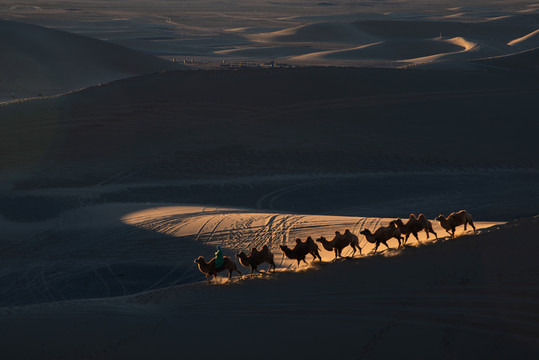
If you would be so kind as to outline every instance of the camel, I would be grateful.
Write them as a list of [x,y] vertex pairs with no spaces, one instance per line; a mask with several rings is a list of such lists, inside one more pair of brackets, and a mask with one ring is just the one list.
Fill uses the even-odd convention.
[[[317,259],[318,258],[321,262],[321,257],[319,253],[319,248],[318,246],[313,239],[309,236],[306,240],[305,243],[302,243],[304,247],[307,254],[311,254],[313,257],[313,261]],[[296,239],[296,244],[301,243],[301,239]]]
[[197,263],[200,271],[205,274],[209,284],[211,281],[211,276],[216,277],[217,273],[222,272],[220,271],[228,270],[229,272],[228,280],[230,280],[232,276],[232,272],[235,271],[241,276],[241,272],[237,268],[236,264],[228,257],[223,257],[224,263],[221,268],[216,268],[215,263],[215,258],[212,258],[207,264],[204,257],[200,256],[193,262]]
[[298,237],[296,240],[296,246],[292,249],[288,248],[288,246],[284,245],[280,245],[281,249],[288,258],[297,260],[299,266],[301,260],[307,264],[305,258],[307,254],[311,254],[313,257],[313,262],[317,257],[321,262],[321,258],[318,247],[312,238],[309,236],[304,243]]
[[[476,233],[476,229],[473,223],[472,216],[464,210],[459,210],[461,211],[451,213],[446,219],[442,213],[436,218],[440,223],[440,224],[452,238],[454,238],[455,230],[456,226],[464,225],[464,230],[466,230],[468,222],[472,226],[474,235]],[[452,232],[448,231],[451,230]]]
[[335,257],[332,261],[336,261],[338,257],[342,257],[341,253],[344,248],[349,245],[353,248],[353,252],[351,257],[353,257],[356,251],[356,248],[359,249],[361,255],[361,247],[359,247],[359,240],[357,236],[353,234],[347,229],[346,229],[344,234],[342,234],[338,231],[335,232],[335,236],[333,240],[329,241],[323,236],[315,240],[321,243],[324,248],[328,251],[335,251]]
[[429,232],[434,234],[437,240],[437,233],[433,230],[431,222],[426,218],[424,214],[420,214],[418,218],[416,218],[415,214],[411,214],[406,224],[399,218],[391,222],[398,227],[402,234],[406,235],[404,241],[406,243],[410,234],[413,234],[417,241],[420,242],[418,238],[418,232],[424,229],[428,240],[429,237]]
[[360,234],[364,235],[369,243],[377,244],[375,246],[374,252],[375,254],[380,243],[383,243],[389,250],[389,246],[387,244],[387,240],[395,237],[398,241],[398,248],[402,247],[401,246],[401,242],[402,238],[400,230],[393,224],[390,223],[390,225],[386,227],[381,227],[377,229],[374,233],[375,234],[371,233],[369,229],[365,229],[360,232]]
[[261,263],[267,262],[270,266],[269,270],[273,269],[275,273],[275,264],[273,260],[274,256],[269,249],[267,245],[264,245],[261,251],[257,251],[256,247],[252,248],[250,255],[248,257],[243,251],[235,255],[238,257],[240,262],[243,266],[251,268],[251,277],[254,271],[260,272],[257,269],[258,265],[263,264]]

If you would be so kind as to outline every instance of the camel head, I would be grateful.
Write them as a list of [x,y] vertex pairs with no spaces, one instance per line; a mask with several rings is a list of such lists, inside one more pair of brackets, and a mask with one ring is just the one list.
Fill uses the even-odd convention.
[[441,221],[441,220],[445,220],[445,216],[443,214],[439,214],[436,218],[436,220]]
[[241,259],[244,259],[248,256],[242,251],[240,253],[236,254],[236,258],[237,257]]
[[369,229],[365,229],[361,231],[360,230],[360,234],[367,236],[368,235],[372,235],[372,234]]
[[297,257],[294,251],[293,251],[285,245],[279,245],[282,251],[287,257],[291,259],[295,259]]
[[320,242],[322,243],[328,240],[323,236],[320,236],[322,237],[316,239],[317,242]]
[[204,264],[205,262],[205,261],[204,257],[200,256],[198,258],[194,260],[195,263],[200,264]]

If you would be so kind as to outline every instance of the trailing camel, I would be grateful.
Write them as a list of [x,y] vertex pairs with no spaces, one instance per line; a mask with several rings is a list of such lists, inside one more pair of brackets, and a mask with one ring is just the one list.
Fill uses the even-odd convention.
[[343,235],[338,231],[335,232],[335,236],[333,240],[329,241],[323,236],[315,240],[321,243],[324,249],[328,251],[334,251],[335,255],[334,262],[338,257],[342,257],[341,253],[344,248],[349,245],[353,248],[353,252],[351,257],[353,257],[358,248],[361,255],[361,248],[359,245],[359,240],[357,236],[346,229]]
[[274,255],[272,254],[267,245],[264,245],[261,251],[258,251],[256,247],[252,248],[250,255],[248,256],[242,251],[236,255],[243,266],[251,268],[251,277],[254,271],[260,272],[257,269],[258,265],[267,262],[270,266],[269,270],[273,269],[275,271]]
[[466,230],[468,222],[472,226],[474,235],[476,233],[476,229],[473,223],[472,216],[464,210],[459,210],[461,211],[451,213],[446,219],[442,213],[436,218],[440,223],[440,224],[452,238],[454,238],[455,230],[456,226],[464,225],[464,230]]
[[307,254],[311,254],[313,257],[313,262],[317,257],[321,262],[321,257],[319,253],[319,249],[317,245],[311,237],[309,236],[304,243],[297,237],[295,246],[292,250],[285,245],[279,245],[284,254],[290,259],[298,260],[298,267],[301,261],[307,263],[305,259]]
[[204,257],[200,256],[193,261],[197,263],[200,271],[205,274],[209,284],[211,281],[211,275],[216,279],[217,273],[227,270],[229,271],[228,279],[230,280],[232,276],[232,272],[235,271],[241,276],[241,272],[237,268],[236,263],[228,257],[223,257],[224,263],[220,268],[216,268],[215,262],[215,258],[212,258],[207,264]]
[[394,224],[390,223],[390,225],[386,227],[381,227],[376,230],[373,235],[369,229],[365,229],[360,232],[360,234],[364,235],[369,243],[374,243],[375,247],[374,252],[376,253],[378,247],[380,243],[383,243],[389,250],[389,246],[387,245],[387,241],[392,238],[396,238],[398,241],[398,248],[402,247],[401,246],[401,242],[402,238],[400,230]]
[[424,214],[420,214],[418,218],[416,218],[415,214],[411,214],[406,224],[399,218],[390,222],[396,225],[401,232],[401,234],[405,235],[404,243],[406,243],[410,234],[414,235],[414,236],[419,243],[418,234],[421,230],[425,230],[426,235],[428,240],[429,236],[429,233],[433,233],[437,240],[437,233],[433,231],[432,223],[426,218]]

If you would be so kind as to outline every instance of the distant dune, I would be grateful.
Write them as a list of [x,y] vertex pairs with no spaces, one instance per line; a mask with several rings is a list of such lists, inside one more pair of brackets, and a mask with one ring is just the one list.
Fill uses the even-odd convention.
[[247,35],[247,37],[255,41],[264,40],[262,41],[289,42],[337,42],[335,43],[349,42],[370,43],[376,40],[376,38],[363,32],[355,23],[347,22],[320,22],[307,25],[273,32]]
[[[500,16],[486,20],[460,19],[463,14],[455,14],[441,19],[380,19],[349,21],[321,21],[275,31],[244,35],[248,40],[266,48],[277,48],[281,51],[267,52],[266,56],[273,56],[295,65],[383,66],[388,67],[400,67],[403,62],[417,64],[444,61],[453,61],[453,69],[461,65],[463,70],[467,67],[462,61],[510,54],[538,46],[537,27],[533,21],[537,19],[536,14]],[[247,57],[255,57],[264,53],[242,52],[241,45],[232,52],[221,50],[215,53],[221,55],[232,54]],[[311,51],[305,52],[307,45],[312,47]],[[303,52],[293,50],[301,47]]]
[[84,87],[121,78],[169,69],[178,69],[180,66],[168,61],[150,56],[118,45],[61,31],[24,23],[0,20],[0,79],[0,101],[13,98],[19,98],[53,94]]
[[466,41],[459,42],[447,40],[428,39],[426,40],[412,40],[390,41],[380,42],[349,49],[329,51],[310,54],[289,58],[294,61],[309,60],[320,60],[324,59],[345,60],[375,59],[379,60],[406,61],[412,59],[458,52],[466,51],[474,46],[466,43]]

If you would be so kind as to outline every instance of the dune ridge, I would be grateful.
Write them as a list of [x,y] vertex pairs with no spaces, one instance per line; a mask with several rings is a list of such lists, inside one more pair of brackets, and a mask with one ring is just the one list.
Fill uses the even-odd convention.
[[512,40],[511,41],[507,43],[507,45],[512,46],[519,44],[521,44],[532,38],[537,37],[535,36],[539,34],[539,29],[537,29],[530,33],[519,38]]

